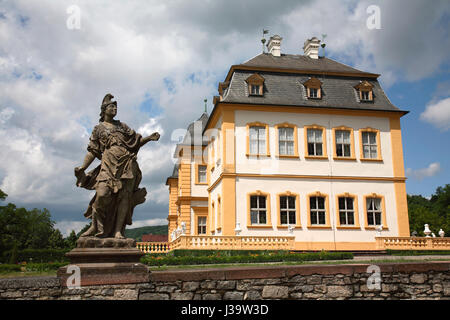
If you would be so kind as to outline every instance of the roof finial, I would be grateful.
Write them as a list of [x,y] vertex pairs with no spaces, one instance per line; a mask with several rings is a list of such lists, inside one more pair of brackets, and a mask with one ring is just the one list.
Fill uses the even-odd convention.
[[204,113],[207,113],[207,100],[205,97],[204,101],[205,105],[205,108]]
[[269,30],[267,30],[263,28],[263,38],[261,40],[263,49],[263,53],[265,53],[265,44],[266,40],[264,36],[266,34],[268,34]]

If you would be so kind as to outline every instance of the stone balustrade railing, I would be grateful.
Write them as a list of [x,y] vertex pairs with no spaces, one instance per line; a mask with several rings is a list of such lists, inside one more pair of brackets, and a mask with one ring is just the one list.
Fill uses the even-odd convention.
[[136,245],[137,249],[145,253],[165,253],[169,252],[170,248],[170,247],[168,242],[137,242]]
[[194,236],[182,235],[171,243],[171,250],[180,249],[198,249],[221,250],[292,250],[294,247],[294,237],[270,236]]
[[436,238],[430,237],[377,237],[376,239],[377,245],[377,249],[382,250],[390,249],[393,250],[450,250],[450,237],[441,238],[443,237]]

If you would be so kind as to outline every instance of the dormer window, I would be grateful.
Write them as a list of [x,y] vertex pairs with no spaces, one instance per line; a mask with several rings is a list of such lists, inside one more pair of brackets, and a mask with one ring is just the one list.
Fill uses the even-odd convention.
[[354,88],[357,90],[359,97],[360,102],[369,102],[373,101],[373,85],[371,84],[367,81],[362,81]]
[[322,91],[321,89],[322,83],[319,79],[315,78],[310,78],[310,79],[306,81],[306,82],[302,84],[305,86],[307,93],[307,98],[310,99],[321,99],[322,97]]
[[263,96],[264,81],[265,79],[260,75],[255,73],[246,79],[246,82],[248,86],[248,91],[250,96]]

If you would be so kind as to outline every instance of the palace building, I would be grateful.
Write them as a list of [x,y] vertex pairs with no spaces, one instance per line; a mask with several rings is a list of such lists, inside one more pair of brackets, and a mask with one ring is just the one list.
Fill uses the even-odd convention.
[[392,104],[376,79],[381,75],[362,71],[319,55],[320,40],[314,37],[305,41],[302,54],[284,54],[281,49],[282,38],[276,35],[267,42],[268,50],[241,64],[232,66],[223,82],[219,83],[213,109],[209,117],[206,112],[190,124],[183,141],[177,144],[174,155],[178,161],[171,176],[166,179],[170,194],[169,215],[169,242],[176,248],[218,249],[281,248],[293,250],[347,250],[358,251],[379,250],[376,237],[410,237],[400,119],[407,113]]

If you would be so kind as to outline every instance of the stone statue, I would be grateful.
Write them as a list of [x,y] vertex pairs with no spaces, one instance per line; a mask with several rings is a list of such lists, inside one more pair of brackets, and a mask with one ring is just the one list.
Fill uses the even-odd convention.
[[[138,188],[142,175],[137,162],[137,154],[140,148],[150,141],[158,141],[161,135],[156,132],[147,137],[143,137],[130,128],[126,124],[114,119],[117,113],[117,101],[111,101],[114,96],[108,93],[104,98],[102,103],[99,123],[93,129],[87,149],[88,150],[82,165],[74,169],[77,180],[77,186],[96,191],[84,216],[92,220],[91,226],[81,237],[93,236],[99,238],[106,238],[113,237],[119,239],[124,239],[125,225],[131,225],[134,206],[145,202],[146,188]],[[85,175],[85,171],[96,157],[101,161],[100,165]]]

